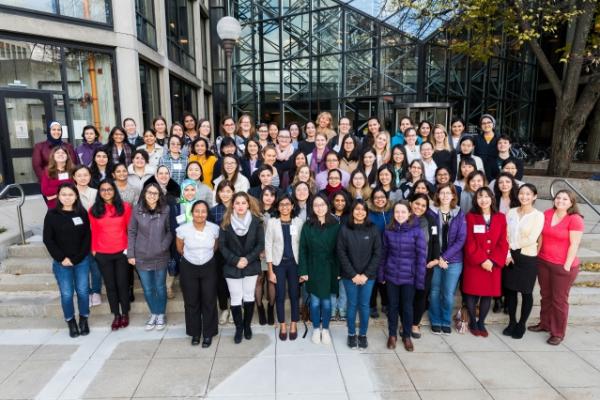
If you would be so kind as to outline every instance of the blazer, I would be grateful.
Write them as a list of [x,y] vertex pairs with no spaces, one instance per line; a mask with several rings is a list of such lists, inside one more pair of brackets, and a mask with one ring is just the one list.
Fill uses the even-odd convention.
[[[266,225],[265,238],[265,257],[267,263],[271,262],[274,265],[279,265],[283,256],[284,246],[284,241],[281,220],[278,218],[269,218]],[[299,263],[299,250],[300,236],[304,222],[301,218],[296,217],[291,220],[290,230],[292,241],[292,249],[296,263]]]
[[[240,279],[244,277],[258,275],[261,270],[260,254],[264,250],[265,238],[264,230],[261,222],[258,217],[252,216],[252,220],[244,241],[234,231],[230,224],[225,229],[221,228],[219,239],[219,249],[225,261],[223,272],[225,278]],[[248,265],[241,269],[236,266],[242,256],[248,260]]]

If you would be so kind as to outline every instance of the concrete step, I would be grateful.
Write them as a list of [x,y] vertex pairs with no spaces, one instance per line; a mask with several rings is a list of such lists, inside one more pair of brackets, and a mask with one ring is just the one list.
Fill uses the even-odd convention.
[[577,255],[582,263],[600,263],[600,247],[595,247],[593,251],[592,249],[585,247],[580,247],[577,253]]
[[584,271],[580,271],[577,276],[575,283],[590,282],[600,282],[600,272]]
[[[0,273],[0,292],[31,292],[58,291],[58,286],[54,275],[50,273],[22,274],[18,275],[12,274],[4,274]],[[143,291],[139,280],[134,274],[134,291],[143,294]]]
[[2,273],[18,275],[27,274],[52,274],[52,261],[50,258],[40,257],[39,258],[33,257],[29,257],[25,258],[10,258],[3,260],[0,266],[0,272]]
[[587,233],[583,235],[581,243],[581,247],[582,247],[590,249],[600,249],[600,233]]
[[22,245],[13,245],[8,248],[8,256],[11,258],[51,258],[46,248],[43,243],[30,241],[28,244]]

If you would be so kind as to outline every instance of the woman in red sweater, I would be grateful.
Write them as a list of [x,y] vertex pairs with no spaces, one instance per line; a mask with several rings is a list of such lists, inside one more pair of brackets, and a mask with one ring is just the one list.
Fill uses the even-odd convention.
[[52,149],[49,156],[49,162],[40,178],[41,190],[42,195],[43,195],[49,209],[53,209],[56,204],[58,189],[62,183],[72,182],[71,172],[73,167],[73,162],[69,153],[66,148],[60,146]]
[[[505,215],[498,212],[492,191],[487,187],[482,187],[475,192],[473,200],[473,209],[466,215],[467,235],[464,250],[463,289],[469,315],[469,329],[473,335],[487,337],[488,333],[485,327],[485,319],[490,307],[492,297],[501,296],[501,269],[505,264],[509,248],[507,236],[507,224]],[[475,311],[477,303],[479,303],[479,315],[477,320]]]
[[89,217],[92,236],[91,246],[92,254],[96,259],[100,268],[106,288],[107,295],[111,311],[114,316],[111,328],[115,330],[129,326],[128,314],[130,309],[128,272],[129,268],[126,252],[128,245],[128,225],[131,213],[131,207],[127,202],[123,202],[115,185],[112,181],[106,179],[100,182],[96,200],[89,212]]
[[544,212],[544,224],[539,246],[538,261],[538,278],[540,286],[541,300],[540,323],[527,328],[531,331],[538,332],[549,332],[550,336],[546,343],[553,345],[559,345],[564,338],[567,326],[569,305],[568,300],[570,289],[579,271],[580,260],[576,256],[584,230],[584,223],[577,206],[575,194],[567,190],[561,190],[555,195],[553,208]]

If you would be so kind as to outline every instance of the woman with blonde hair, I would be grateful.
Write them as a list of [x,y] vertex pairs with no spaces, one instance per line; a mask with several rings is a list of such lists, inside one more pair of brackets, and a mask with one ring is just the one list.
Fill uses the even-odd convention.
[[375,152],[376,156],[376,162],[377,168],[389,162],[391,157],[391,141],[389,133],[386,131],[380,131],[375,137],[373,148]]
[[307,184],[311,193],[314,194],[317,192],[317,188],[313,171],[311,171],[309,165],[303,165],[297,169],[291,185],[288,187],[288,191],[291,193],[293,187],[295,187],[299,182],[303,182]]
[[250,139],[255,137],[256,132],[254,123],[252,117],[248,114],[243,114],[238,118],[237,126],[236,135],[242,138],[246,143]]
[[448,135],[445,127],[441,124],[436,124],[433,129],[433,133],[432,135],[431,142],[433,146],[434,153],[433,154],[433,159],[438,167],[442,166],[450,169],[452,165],[452,155],[450,145],[448,139]]
[[326,135],[328,141],[335,137],[336,133],[334,129],[332,124],[333,118],[330,112],[321,112],[317,117],[316,121],[317,129],[317,133],[322,133]]

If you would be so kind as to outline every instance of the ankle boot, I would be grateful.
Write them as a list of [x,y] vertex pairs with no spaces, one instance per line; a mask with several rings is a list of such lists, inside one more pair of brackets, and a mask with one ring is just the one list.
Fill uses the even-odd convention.
[[77,324],[76,320],[74,317],[68,321],[67,322],[69,330],[69,335],[71,338],[75,338],[79,336],[80,334]]
[[268,325],[274,325],[275,321],[274,320],[274,305],[268,304],[267,307],[267,321]]
[[252,337],[251,323],[252,321],[254,309],[254,302],[246,302],[245,301],[244,306],[243,327],[245,339],[250,340]]
[[89,328],[88,321],[88,317],[82,316],[80,316],[79,321],[79,327],[80,335],[84,336],[88,335],[90,331]]
[[262,326],[267,324],[267,319],[264,306],[261,301],[257,303],[258,316],[259,320],[259,324]]
[[236,330],[235,331],[234,339],[234,343],[238,344],[241,343],[243,334],[243,325],[242,310],[242,306],[231,306],[231,314],[233,318]]

